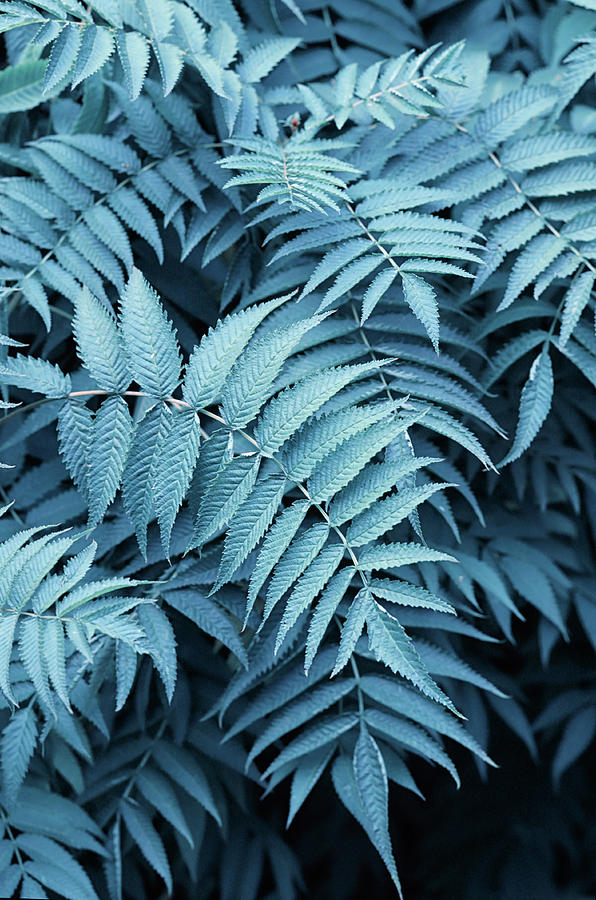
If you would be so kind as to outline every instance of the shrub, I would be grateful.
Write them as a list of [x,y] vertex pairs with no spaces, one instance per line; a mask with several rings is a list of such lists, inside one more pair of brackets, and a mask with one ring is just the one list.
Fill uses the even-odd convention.
[[[8,897],[133,898],[164,896],[234,900],[395,896],[414,897],[581,897],[596,889],[589,766],[574,765],[596,736],[594,556],[596,339],[591,321],[596,260],[595,4],[590,0],[413,0],[89,0],[1,0],[5,66],[0,75],[0,455],[0,739],[1,785],[0,894]],[[562,776],[573,789],[556,793]]]

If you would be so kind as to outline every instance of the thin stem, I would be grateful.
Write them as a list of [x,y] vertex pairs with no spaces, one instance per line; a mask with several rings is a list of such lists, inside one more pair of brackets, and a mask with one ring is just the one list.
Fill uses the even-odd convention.
[[360,684],[360,674],[358,666],[353,654],[350,656],[350,662],[353,673],[356,680],[359,713],[361,717],[364,715],[364,700]]
[[522,197],[525,204],[536,216],[542,220],[547,230],[554,236],[564,242],[568,250],[576,255],[590,271],[596,274],[596,268],[587,257],[586,258],[576,246],[566,239],[526,194],[511,172],[505,167],[497,156],[495,152],[491,151],[468,129],[460,123],[454,122],[439,116],[444,121],[448,122],[459,131],[471,138],[487,152],[488,157],[495,166],[502,171],[514,190]]
[[[405,88],[418,85],[426,81],[430,80],[433,76],[420,76],[419,78],[406,81],[394,86],[385,89],[372,94],[367,97],[358,99],[351,104],[352,109],[356,108],[361,105],[368,102],[374,102],[383,96],[389,94],[395,94]],[[335,118],[335,114],[331,114],[320,122],[320,126],[333,122]]]
[[383,247],[370,231],[361,218],[356,213],[354,206],[349,202],[345,204],[352,215],[353,215],[358,225],[362,228],[366,235],[372,243],[386,259],[393,268],[398,272],[400,271],[400,267],[391,256],[389,252]]
[[10,499],[4,489],[5,488],[0,487],[0,496],[6,505],[9,505],[9,510],[10,514],[15,521],[20,525],[25,525],[21,517],[16,511],[11,503]]
[[30,612],[22,609],[7,607],[2,607],[0,610],[0,617],[7,615],[14,615],[27,616],[33,618],[45,620],[56,620],[63,622],[78,621],[75,617],[56,615],[58,614]]
[[[352,312],[359,331],[360,336],[367,349],[372,360],[377,362],[378,358],[375,350],[371,344],[365,331],[363,326],[361,324],[354,304],[352,301],[351,306]],[[395,402],[395,398],[388,383],[382,368],[380,368],[378,372],[379,377],[384,386],[388,398],[391,402]]]
[[[202,414],[223,425],[231,431],[237,433],[243,437],[265,458],[271,459],[284,475],[286,479],[292,482],[309,502],[320,514],[332,530],[336,533],[349,556],[354,566],[358,571],[365,587],[369,585],[368,579],[365,574],[360,568],[358,560],[341,529],[332,523],[327,512],[310,494],[306,487],[300,482],[292,478],[278,459],[263,452],[258,442],[247,432],[243,429],[232,428],[223,417],[203,408],[194,411],[198,414]],[[93,390],[71,392],[67,397],[103,396],[110,395],[107,391],[97,389]],[[190,404],[180,399],[171,396],[162,400],[189,409],[193,408]],[[140,391],[125,391],[120,396],[149,397],[147,393]]]
[[8,838],[13,846],[14,851],[17,862],[22,872],[22,878],[26,873],[21,852],[16,840],[4,808],[0,805],[0,814],[6,830]]
[[[280,470],[284,474],[285,478],[293,483],[314,508],[318,511],[329,526],[337,535],[351,559],[353,564],[358,570],[365,585],[368,586],[368,581],[359,566],[358,560],[341,529],[333,524],[327,512],[318,502],[314,500],[305,486],[300,482],[292,478],[278,459],[263,452],[257,441],[247,432],[242,429],[232,429],[243,437],[257,449],[262,456],[271,460]],[[230,428],[222,417],[205,410],[200,410],[206,415]]]
[[[201,413],[243,437],[257,450],[262,457],[270,459],[280,470],[286,479],[292,483],[318,512],[330,528],[338,537],[349,557],[354,567],[358,572],[364,587],[369,588],[369,580],[367,575],[360,567],[358,559],[342,530],[332,522],[327,512],[321,504],[314,500],[307,489],[302,483],[291,477],[280,461],[273,456],[264,453],[258,442],[247,432],[243,429],[235,429],[230,426],[223,417],[206,409],[194,410],[198,417]],[[108,396],[112,393],[101,389],[92,389],[90,390],[72,392],[62,399],[97,396]],[[162,400],[184,408],[194,408],[185,401],[171,396]],[[150,397],[146,392],[133,390],[123,391],[120,396],[131,397]],[[37,615],[33,613],[24,613],[30,615]]]
[[509,1],[510,0],[505,0],[503,5],[505,14],[510,33],[513,37],[513,45],[517,50],[520,46],[520,37],[515,14]]
[[130,794],[134,786],[137,777],[149,760],[153,752],[155,744],[159,741],[166,729],[168,722],[167,718],[164,718],[161,723],[153,739],[151,744],[145,751],[138,764],[130,777],[128,782],[121,797],[120,802],[126,800]]
[[337,41],[335,31],[328,6],[324,6],[322,9],[323,20],[326,26],[328,27],[330,35],[329,39],[332,51],[339,65],[342,65],[341,51]]
[[73,321],[73,314],[54,305],[50,303],[49,308],[53,314],[60,316],[67,319],[69,321]]
[[8,413],[0,418],[0,425],[4,423],[15,416],[22,414],[42,405],[61,399],[62,398],[50,398],[46,397],[34,402],[21,406],[11,412]]

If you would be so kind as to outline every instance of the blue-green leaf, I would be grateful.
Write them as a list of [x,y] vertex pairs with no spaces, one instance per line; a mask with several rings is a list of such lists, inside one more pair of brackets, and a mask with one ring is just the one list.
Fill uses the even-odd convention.
[[145,557],[147,548],[147,527],[153,513],[153,488],[154,480],[160,460],[161,450],[170,427],[172,415],[165,403],[158,403],[148,411],[136,426],[123,475],[123,496],[124,506],[135,527],[135,531],[141,552]]
[[72,88],[76,87],[79,83],[93,75],[103,67],[114,51],[114,38],[110,29],[101,26],[87,25],[84,30],[80,47],[72,76]]
[[0,115],[18,111],[31,109],[37,106],[42,100],[42,87],[44,83],[47,64],[47,60],[43,59],[25,61],[13,66],[6,66],[0,73]]
[[561,322],[559,342],[563,348],[573,333],[584,309],[588,303],[594,283],[594,272],[586,271],[574,279],[565,296],[565,301],[561,318]]
[[118,331],[116,322],[110,311],[92,295],[86,286],[79,295],[75,304],[75,313],[73,321],[73,329],[79,355],[98,387],[109,392],[121,393],[128,387],[130,380],[122,339]]
[[111,396],[104,401],[95,415],[92,431],[88,467],[88,479],[90,523],[95,525],[102,519],[109,505],[114,498],[120,483],[126,462],[132,434],[132,425],[128,408],[124,400],[118,396]]
[[438,352],[439,340],[439,309],[435,291],[430,284],[417,275],[401,272],[401,276],[405,300],[414,314],[424,326],[436,352]]
[[155,745],[154,758],[160,768],[188,794],[213,816],[216,822],[221,826],[221,818],[208,781],[202,768],[192,754],[185,749],[161,740]]
[[240,428],[247,424],[259,411],[262,405],[269,395],[271,387],[283,364],[290,355],[304,334],[321,322],[321,317],[316,316],[308,319],[299,321],[290,328],[276,329],[263,337],[255,339],[237,362],[232,370],[222,393],[222,405],[226,423],[235,428]]
[[354,750],[353,763],[354,778],[369,830],[374,838],[374,843],[385,864],[398,891],[401,896],[401,888],[394,860],[388,824],[388,783],[384,760],[377,744],[362,722],[359,736]]
[[233,314],[218,322],[214,328],[209,330],[195,349],[186,368],[183,390],[183,399],[196,409],[212,404],[218,396],[230,371],[258,326],[265,316],[287,300],[290,294],[265,303]]
[[554,382],[552,364],[547,346],[545,346],[533,363],[527,380],[522,390],[517,427],[512,448],[501,462],[500,467],[507,465],[520,457],[528,448],[539,432],[549,412],[552,400],[554,388]]
[[31,758],[34,752],[37,739],[37,728],[35,712],[33,706],[29,705],[15,711],[2,733],[0,752],[2,768],[2,783],[7,802],[10,806],[14,802],[28,769]]
[[552,762],[552,771],[553,779],[556,785],[567,768],[574,763],[590,744],[596,733],[596,710],[590,706],[572,715],[567,722],[561,739]]
[[396,673],[409,680],[425,694],[455,712],[455,706],[431,678],[418,653],[414,644],[396,618],[392,616],[377,603],[373,603],[368,608],[366,619],[370,648],[378,659]]
[[130,100],[135,100],[140,94],[145,78],[150,58],[148,41],[144,36],[134,31],[118,30],[116,37],[116,46],[121,63]]
[[286,482],[283,474],[273,473],[262,478],[256,485],[246,500],[236,513],[226,535],[221,562],[213,592],[228,580],[247,557],[257,544],[273,520],[283,496]]
[[70,71],[74,65],[78,54],[82,36],[82,29],[73,22],[64,25],[53,45],[47,66],[42,90],[45,95],[52,90]]
[[134,804],[126,799],[120,806],[121,813],[130,835],[147,861],[161,877],[165,883],[170,894],[173,888],[171,871],[165,849],[162,841],[151,821],[150,817],[144,808],[138,804]]
[[166,615],[156,603],[143,603],[138,606],[137,614],[147,639],[147,649],[154,661],[164,684],[167,696],[170,703],[174,692],[177,672],[176,649],[176,642],[172,627]]
[[123,294],[121,304],[121,330],[126,350],[130,374],[143,390],[148,392],[151,396],[164,399],[170,396],[179,383],[181,366],[180,353],[174,330],[166,315],[157,295],[137,269],[133,269],[130,279]]
[[301,500],[295,502],[281,512],[270,529],[261,546],[258,557],[250,578],[249,589],[247,596],[247,616],[251,611],[258,594],[265,581],[293,539],[309,508],[309,501]]
[[249,494],[255,483],[260,463],[259,456],[236,456],[222,467],[208,490],[204,494],[198,511],[193,539],[195,546],[203,543],[225,525],[236,512]]
[[193,410],[184,409],[170,415],[167,432],[160,445],[159,456],[153,475],[154,504],[157,515],[164,552],[168,555],[171,531],[178,511],[188,489],[199,451],[200,429],[198,418]]

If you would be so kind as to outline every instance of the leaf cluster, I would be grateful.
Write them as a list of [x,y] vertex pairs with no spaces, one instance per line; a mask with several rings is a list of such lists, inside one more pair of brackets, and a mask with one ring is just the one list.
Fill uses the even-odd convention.
[[[419,798],[426,788],[468,819],[466,786],[487,779],[511,733],[533,760],[547,756],[555,789],[582,770],[575,762],[594,745],[596,450],[594,441],[596,222],[596,9],[590,0],[464,0],[137,0],[14,0],[0,3],[0,29],[6,61],[0,86],[0,895],[124,899],[157,895],[284,900],[312,891],[317,867],[336,873],[319,896],[346,897],[369,879],[360,849],[345,860],[314,829],[296,845],[279,831],[279,804],[288,805],[287,825],[329,813],[329,834],[350,835],[343,809],[362,829],[386,869],[379,882],[402,896],[399,828],[392,813],[393,784]],[[461,897],[509,896],[519,856],[495,839],[495,857],[513,856],[495,876],[491,854],[470,857]],[[445,816],[431,813],[420,829],[434,871],[442,857],[432,840],[452,841]],[[542,896],[558,896],[557,866],[524,864]],[[444,862],[424,890],[455,890]],[[460,804],[431,773],[435,769],[464,785]],[[578,865],[573,890],[593,891],[594,872]],[[421,883],[405,864],[404,890]],[[553,857],[546,838],[536,859]]]

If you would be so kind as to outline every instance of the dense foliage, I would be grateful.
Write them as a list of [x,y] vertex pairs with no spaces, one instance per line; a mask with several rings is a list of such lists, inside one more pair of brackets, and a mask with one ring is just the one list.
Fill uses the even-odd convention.
[[4,64],[0,78],[0,896],[120,900],[171,895],[196,900],[277,900],[405,896],[411,898],[587,898],[596,892],[596,831],[592,815],[596,733],[596,503],[594,282],[596,274],[596,1],[581,0],[0,0]]

